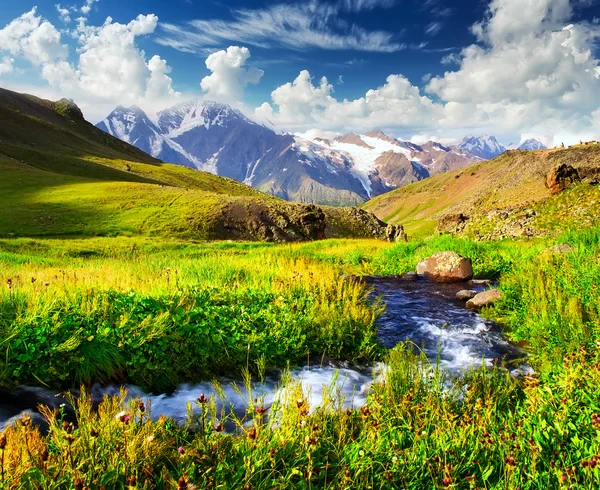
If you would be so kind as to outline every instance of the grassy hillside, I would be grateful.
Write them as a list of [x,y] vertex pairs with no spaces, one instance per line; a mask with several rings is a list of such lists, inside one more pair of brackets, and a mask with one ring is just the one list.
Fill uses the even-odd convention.
[[[551,196],[545,184],[547,173],[560,164],[568,164],[577,169],[600,170],[600,145],[580,145],[567,149],[556,149],[537,151],[509,151],[495,159],[466,168],[438,175],[378,197],[366,203],[363,207],[385,221],[404,224],[409,234],[421,236],[433,233],[440,218],[449,214],[461,213],[468,217],[466,231],[475,236],[491,234],[519,236],[519,225],[525,220],[519,213],[525,213],[531,233],[542,232],[560,227],[561,220],[572,217],[560,212],[574,204],[583,205],[581,224],[585,223],[593,203],[600,199],[600,193],[597,188],[582,184],[563,195]],[[540,220],[534,216],[543,216]],[[494,231],[489,228],[499,228]]]
[[0,215],[0,236],[156,235],[190,239],[235,239],[280,241],[345,236],[372,237],[383,232],[383,226],[373,217],[358,219],[355,213],[288,203],[271,197],[233,180],[179,166],[162,163],[132,146],[106,134],[84,120],[78,108],[67,100],[52,102],[0,89],[0,192],[2,205],[12,211]]

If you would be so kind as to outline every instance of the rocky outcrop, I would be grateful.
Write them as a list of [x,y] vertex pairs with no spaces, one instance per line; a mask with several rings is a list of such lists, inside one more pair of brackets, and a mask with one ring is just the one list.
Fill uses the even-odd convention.
[[456,299],[460,301],[465,301],[469,300],[473,298],[478,294],[477,291],[473,290],[462,290],[456,293]]
[[[232,202],[224,206],[215,222],[215,238],[272,242],[294,242],[319,240],[327,238],[366,238],[387,239],[388,225],[366,211],[355,208],[331,208],[308,204],[295,204],[274,201],[267,203],[261,200],[249,200]],[[394,225],[394,237],[402,236],[404,232],[402,226]]]
[[467,302],[466,307],[473,310],[478,310],[484,307],[490,306],[504,297],[504,293],[497,289],[491,289],[489,290],[478,294]]
[[444,251],[435,254],[421,262],[417,266],[417,273],[437,282],[456,282],[470,280],[473,276],[472,263],[470,259],[463,257],[452,251]]
[[71,100],[64,98],[55,103],[54,105],[57,112],[72,119],[84,121],[84,117],[82,112],[80,108]]
[[461,213],[456,213],[454,214],[449,214],[444,216],[438,220],[438,224],[436,230],[438,234],[445,234],[443,233],[455,234],[462,233],[465,229],[467,222],[469,218]]
[[580,177],[577,170],[572,166],[565,164],[561,164],[550,170],[546,176],[546,186],[549,190],[551,194],[556,194],[561,192],[568,188],[572,184],[579,181]]
[[407,236],[404,229],[401,225],[388,224],[386,228],[386,237],[387,241],[392,242],[407,242]]

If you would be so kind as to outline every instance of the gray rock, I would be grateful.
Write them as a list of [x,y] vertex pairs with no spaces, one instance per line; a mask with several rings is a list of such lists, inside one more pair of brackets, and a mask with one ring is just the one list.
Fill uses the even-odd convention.
[[456,282],[468,280],[472,278],[473,274],[472,264],[470,259],[463,257],[452,251],[444,251],[435,254],[421,262],[417,266],[417,273],[426,277],[436,282]]
[[473,298],[478,294],[477,291],[473,290],[460,290],[456,295],[456,299],[461,301],[465,301],[469,300]]
[[491,289],[484,292],[478,294],[467,302],[466,307],[473,310],[478,310],[486,306],[490,306],[502,298],[505,294],[501,291],[496,289]]

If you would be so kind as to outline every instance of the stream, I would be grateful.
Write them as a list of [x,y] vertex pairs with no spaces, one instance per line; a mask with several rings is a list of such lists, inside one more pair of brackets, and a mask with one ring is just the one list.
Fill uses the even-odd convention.
[[[496,324],[465,308],[464,303],[455,299],[456,292],[467,287],[464,283],[443,284],[420,280],[411,282],[392,277],[373,277],[366,280],[374,289],[373,294],[382,298],[387,306],[386,313],[378,319],[379,339],[386,348],[391,348],[401,341],[409,341],[419,347],[433,363],[439,358],[440,365],[454,375],[472,366],[485,363],[489,367],[497,360],[512,360],[524,357],[523,353],[507,341]],[[365,403],[373,381],[382,370],[381,365],[366,369],[345,366],[317,365],[294,370],[291,377],[301,382],[312,410],[322,402],[323,389],[329,387],[335,378],[336,393],[342,395],[344,407],[359,407]],[[0,430],[25,413],[30,414],[34,422],[43,425],[43,420],[36,410],[38,403],[56,407],[65,401],[53,391],[43,388],[21,387],[11,392],[0,392]],[[186,421],[188,401],[192,403],[202,394],[208,396],[216,391],[211,381],[197,384],[183,384],[170,394],[148,395],[134,386],[127,386],[131,397],[139,396],[151,402],[153,419],[165,415],[181,422]],[[242,415],[251,398],[259,398],[265,407],[269,407],[280,393],[278,377],[273,376],[252,385],[252,393],[234,388],[234,383],[241,387],[240,380],[228,379],[220,380],[229,408]],[[118,387],[95,386],[90,390],[95,400],[100,400],[104,394],[118,393]],[[472,287],[481,292],[485,287]]]

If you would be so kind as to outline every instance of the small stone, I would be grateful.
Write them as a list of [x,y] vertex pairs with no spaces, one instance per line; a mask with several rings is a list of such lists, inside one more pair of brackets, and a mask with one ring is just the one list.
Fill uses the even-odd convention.
[[484,292],[478,294],[467,302],[466,307],[472,310],[478,310],[484,307],[490,306],[500,299],[504,296],[503,292],[497,289],[491,289]]
[[461,301],[465,301],[469,300],[473,298],[478,294],[477,291],[473,290],[462,290],[456,293],[456,299]]
[[416,281],[419,279],[419,275],[417,273],[413,272],[407,272],[397,276],[398,279],[404,281],[409,281],[411,282]]

